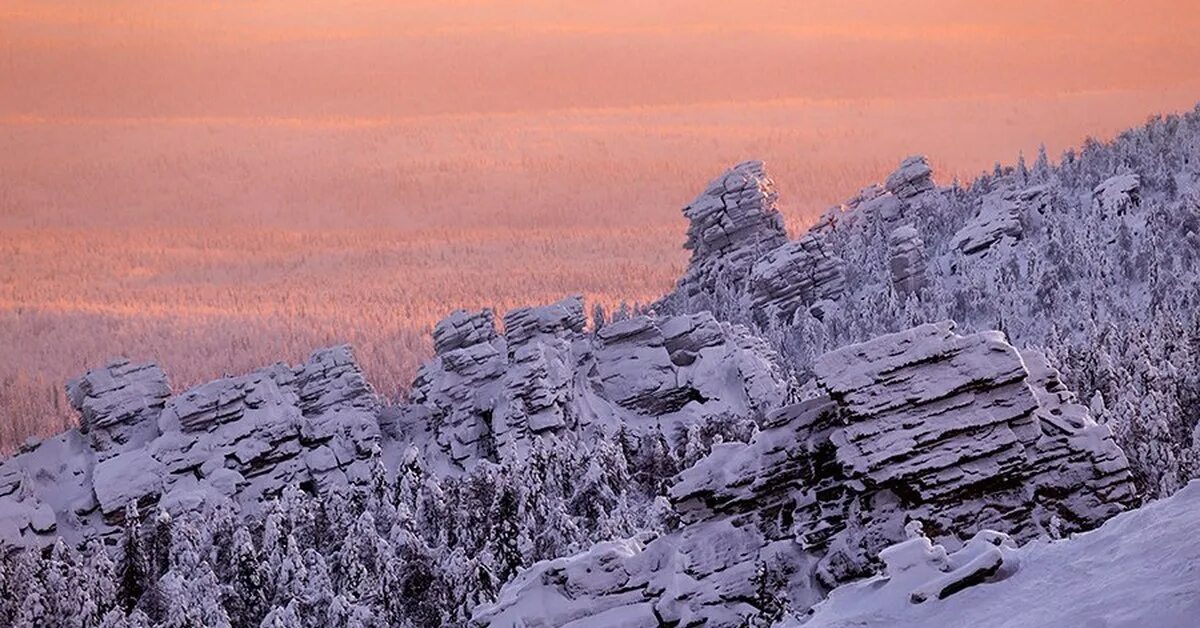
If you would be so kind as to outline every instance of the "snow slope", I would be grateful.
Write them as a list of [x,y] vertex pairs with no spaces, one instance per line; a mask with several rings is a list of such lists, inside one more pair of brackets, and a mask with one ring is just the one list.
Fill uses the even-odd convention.
[[1115,517],[1099,528],[1058,542],[1038,540],[1011,552],[1019,565],[1015,573],[1002,581],[973,586],[940,600],[934,599],[919,604],[909,603],[907,592],[898,596],[884,576],[837,588],[802,625],[806,628],[828,628],[886,626],[890,628],[912,627],[1017,628],[1076,626],[1090,628],[1193,628],[1200,625],[1200,546],[1195,537],[1195,523],[1200,521],[1200,481],[1194,481],[1172,496]]

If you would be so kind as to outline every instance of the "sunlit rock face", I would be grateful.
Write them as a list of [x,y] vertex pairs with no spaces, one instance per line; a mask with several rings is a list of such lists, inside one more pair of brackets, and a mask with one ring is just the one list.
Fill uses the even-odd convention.
[[81,427],[32,446],[0,464],[0,542],[13,545],[37,545],[53,539],[51,533],[75,540],[109,533],[121,520],[128,503],[155,504],[170,512],[197,510],[229,498],[251,511],[261,498],[278,494],[287,485],[303,486],[317,492],[369,479],[369,458],[379,448],[378,402],[346,346],[317,351],[299,368],[278,364],[246,375],[226,377],[170,397],[164,374],[155,366],[115,362],[71,382],[68,392],[81,415]]
[[772,350],[741,327],[719,322],[707,313],[669,317],[636,316],[604,325],[593,332],[586,331],[581,299],[570,298],[551,305],[514,310],[505,315],[505,333],[496,331],[491,311],[454,313],[436,327],[438,355],[420,370],[407,404],[401,408],[402,423],[429,431],[432,440],[454,467],[467,468],[483,460],[497,461],[524,454],[533,438],[564,433],[598,434],[624,426],[632,430],[655,427],[672,437],[676,427],[721,420],[755,420],[783,402],[787,384]]
[[914,155],[903,160],[899,168],[886,178],[885,189],[903,202],[931,190],[935,187],[932,177],[932,171],[925,157],[921,155]]
[[748,161],[737,165],[713,181],[683,212],[689,223],[685,247],[693,252],[688,267],[676,290],[689,298],[715,291],[720,287],[733,287],[742,283],[756,260],[788,241],[783,220],[776,207],[777,197],[774,182],[767,174],[761,161]]
[[774,592],[802,609],[818,600],[825,589],[878,570],[878,552],[905,539],[908,523],[920,520],[927,535],[953,551],[984,528],[1004,532],[1019,541],[1089,529],[1134,503],[1127,461],[1105,427],[1096,424],[1066,390],[1040,354],[1024,357],[996,331],[959,336],[948,321],[922,326],[830,352],[816,361],[821,396],[773,411],[751,443],[717,444],[710,455],[680,475],[669,494],[684,523],[680,530],[655,539],[602,544],[583,554],[538,564],[504,588],[496,605],[480,609],[476,619],[486,625],[559,625],[568,621],[606,621],[620,616],[636,626],[705,621],[706,625],[735,626],[761,610],[763,574],[786,574],[789,585]]
[[657,304],[664,311],[678,313],[711,310],[724,319],[743,315],[763,327],[791,323],[799,311],[823,320],[826,310],[844,299],[850,273],[861,276],[868,269],[849,265],[843,255],[846,251],[836,232],[864,221],[889,237],[879,253],[891,267],[893,285],[901,296],[918,292],[927,282],[924,243],[912,227],[911,220],[935,201],[938,191],[924,156],[906,158],[883,185],[867,186],[849,205],[829,211],[801,237],[789,241],[776,208],[776,190],[761,161],[739,164],[714,181],[683,212],[689,223],[687,247],[693,251],[688,267],[675,289]]

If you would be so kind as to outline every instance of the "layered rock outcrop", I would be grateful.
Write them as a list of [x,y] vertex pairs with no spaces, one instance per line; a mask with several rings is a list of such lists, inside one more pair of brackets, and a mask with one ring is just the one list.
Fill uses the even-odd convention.
[[1111,177],[1102,182],[1093,189],[1093,200],[1105,216],[1119,216],[1124,214],[1127,210],[1140,204],[1140,197],[1141,183],[1139,175],[1130,173]]
[[787,380],[779,369],[773,351],[741,327],[717,322],[709,313],[659,318],[637,316],[605,325],[594,333],[585,333],[582,301],[576,297],[546,306],[520,309],[506,314],[504,334],[495,331],[492,312],[455,313],[436,327],[438,356],[422,368],[403,412],[406,423],[428,426],[434,440],[453,465],[464,468],[484,459],[498,460],[524,453],[532,438],[569,431],[580,433],[609,429],[660,426],[669,434],[676,424],[688,425],[726,418],[753,419],[783,402]]
[[906,201],[923,193],[934,189],[935,185],[932,178],[932,169],[923,155],[913,155],[904,159],[897,170],[892,173],[885,181],[885,189],[902,201]]
[[[1090,420],[1038,354],[1024,359],[997,331],[959,336],[949,322],[921,326],[827,353],[816,362],[816,373],[823,395],[773,412],[750,444],[726,443],[679,476],[669,494],[684,523],[680,530],[646,543],[634,540],[536,566],[504,589],[496,605],[481,609],[476,621],[484,625],[582,622],[621,617],[634,626],[669,624],[741,625],[745,618],[764,611],[765,595],[787,597],[795,608],[804,608],[819,599],[824,589],[873,572],[879,551],[902,540],[914,520],[922,523],[926,534],[953,552],[982,529],[1002,531],[1018,541],[1091,528],[1134,502],[1128,464],[1106,429]],[[784,574],[785,588],[763,592],[772,575]],[[585,577],[598,571],[607,575],[601,584]],[[560,611],[554,600],[571,599]]]
[[756,260],[788,241],[782,217],[776,208],[777,194],[774,183],[767,174],[761,161],[750,161],[739,164],[710,183],[702,194],[682,211],[690,222],[685,247],[693,252],[684,276],[680,279],[677,290],[689,298],[712,293],[720,286],[739,287]]
[[0,544],[37,545],[51,541],[56,534],[75,541],[113,532],[131,501],[172,512],[199,511],[231,499],[247,513],[291,485],[317,494],[369,481],[375,464],[386,464],[399,451],[416,446],[445,473],[455,473],[484,460],[498,461],[522,455],[535,437],[572,433],[585,438],[600,438],[623,427],[631,431],[655,429],[674,439],[696,424],[754,421],[785,402],[788,381],[769,346],[740,326],[717,322],[709,313],[658,318],[636,315],[588,333],[581,298],[572,297],[550,305],[515,309],[505,315],[502,334],[490,310],[452,313],[433,332],[436,357],[421,368],[408,401],[398,406],[382,406],[345,346],[317,351],[300,367],[277,364],[248,374],[211,381],[172,397],[164,373],[154,365],[115,361],[70,383],[69,393],[81,416],[81,427],[31,446],[0,464]]
[[909,224],[894,229],[889,236],[889,269],[893,286],[899,294],[904,295],[918,292],[926,285],[926,265],[925,246],[916,229]]
[[1022,235],[1022,194],[1011,191],[998,191],[983,198],[978,215],[955,234],[952,245],[965,254],[974,254],[984,251],[1006,236],[1018,238]]
[[844,261],[830,251],[818,233],[809,233],[797,240],[789,242],[768,253],[753,265],[749,283],[750,309],[764,319],[773,315],[785,321],[790,321],[797,310],[807,307],[820,300],[835,300],[841,296],[845,279]]
[[918,291],[925,283],[926,261],[923,242],[911,228],[913,219],[930,203],[928,193],[936,190],[928,163],[922,155],[906,158],[884,184],[867,187],[848,205],[828,211],[813,227],[796,240],[788,240],[775,204],[776,193],[761,161],[740,164],[709,184],[705,192],[683,211],[690,222],[687,245],[693,252],[688,268],[673,292],[657,304],[669,312],[740,309],[761,326],[792,322],[797,312],[807,312],[818,318],[843,298],[850,272],[862,273],[863,268],[850,268],[838,251],[846,252],[838,231],[862,220],[893,236],[883,261],[891,264],[893,283],[901,295]]
[[114,448],[132,444],[141,444],[153,435],[153,423],[171,393],[165,373],[155,364],[134,364],[121,358],[111,362],[102,368],[96,369],[68,383],[67,396],[75,410],[79,413],[79,431],[87,436],[93,449],[102,457]]
[[305,364],[295,368],[279,364],[245,375],[213,381],[171,397],[161,370],[152,365],[131,365],[123,360],[90,372],[69,385],[70,396],[81,414],[81,426],[0,462],[0,541],[11,544],[36,545],[49,540],[50,532],[74,540],[107,533],[119,522],[128,503],[154,504],[171,512],[193,510],[229,497],[251,511],[262,497],[276,494],[288,485],[303,485],[316,492],[369,479],[369,459],[379,446],[378,402],[346,346],[316,351]]

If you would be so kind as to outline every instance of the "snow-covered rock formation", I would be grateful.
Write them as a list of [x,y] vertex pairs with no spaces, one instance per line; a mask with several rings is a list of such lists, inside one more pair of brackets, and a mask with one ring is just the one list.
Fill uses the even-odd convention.
[[[1148,518],[1116,515],[1143,496],[1167,496],[1200,470],[1200,200],[1200,112],[1153,122],[1107,146],[1091,144],[1053,168],[1047,159],[982,176],[969,186],[936,187],[924,158],[908,157],[884,184],[868,186],[792,243],[785,238],[772,184],[761,163],[747,162],[721,176],[685,210],[692,259],[676,290],[645,314],[588,326],[580,298],[509,311],[499,327],[492,310],[454,312],[433,329],[435,357],[421,369],[404,403],[380,404],[344,347],[320,351],[300,367],[278,365],[173,395],[158,367],[118,360],[69,384],[81,426],[0,462],[0,545],[46,546],[59,534],[71,542],[99,535],[123,549],[121,592],[90,584],[77,591],[100,598],[119,626],[135,603],[156,616],[203,608],[196,625],[285,625],[302,615],[314,624],[475,625],[768,625],[814,606],[830,588],[879,573],[876,579],[842,588],[812,616],[812,625],[976,625],[1098,619],[1177,625],[1195,616],[1194,553],[1183,522],[1194,517],[1195,487],[1147,508]],[[87,606],[63,592],[63,577],[90,583],[116,580],[103,544],[92,544],[87,565],[58,542],[48,552],[0,553],[0,580],[15,584],[0,601],[0,624],[13,623],[18,604],[57,618]],[[1138,593],[1130,604],[1090,604],[1078,573]],[[160,509],[147,524],[125,519],[131,503]],[[1152,603],[1139,578],[1163,587]],[[1073,607],[1065,610],[1046,601],[1061,594]],[[264,578],[276,584],[269,600],[262,597]],[[1080,537],[1114,515],[1119,522]]]
[[906,295],[918,292],[926,285],[926,262],[924,244],[915,228],[910,225],[904,225],[892,231],[889,237],[890,269],[893,286],[898,293]]
[[422,368],[403,412],[408,426],[427,430],[453,464],[465,468],[479,461],[511,458],[527,450],[531,438],[552,434],[614,431],[622,425],[635,430],[652,426],[672,435],[676,427],[732,419],[752,420],[783,402],[787,384],[773,352],[742,327],[720,323],[707,313],[660,318],[637,316],[602,326],[594,333],[585,333],[582,299],[574,297],[547,306],[517,309],[505,316],[505,333],[495,330],[492,311],[457,312],[438,324],[434,335],[438,356]]
[[604,325],[594,333],[585,332],[582,300],[574,297],[547,306],[519,308],[504,315],[505,333],[498,333],[491,310],[453,313],[434,328],[435,357],[420,370],[408,402],[393,407],[381,405],[345,346],[319,351],[298,368],[278,364],[246,375],[222,378],[171,397],[165,375],[156,366],[114,362],[71,383],[70,394],[81,415],[81,427],[36,445],[0,464],[0,543],[37,544],[51,541],[55,533],[77,540],[108,532],[121,521],[128,503],[153,504],[172,513],[200,511],[229,497],[251,513],[258,503],[292,485],[320,494],[332,488],[368,482],[374,462],[393,463],[413,444],[447,473],[455,473],[486,460],[498,462],[524,455],[533,439],[552,434],[595,440],[623,428],[634,434],[652,429],[678,440],[686,436],[689,427],[744,422],[750,425],[785,401],[788,383],[774,352],[742,327],[718,322],[708,313],[660,318],[637,316]]
[[536,565],[504,589],[496,605],[482,609],[476,620],[485,625],[555,625],[622,620],[633,626],[706,621],[708,625],[740,625],[744,618],[769,612],[774,599],[802,609],[820,599],[820,588],[807,585],[814,578],[824,588],[873,573],[879,551],[905,538],[907,524],[919,520],[931,536],[954,551],[984,529],[1000,530],[1020,541],[1092,528],[1133,503],[1134,495],[1126,461],[1106,428],[1097,425],[1064,389],[1040,355],[1030,355],[1030,367],[997,331],[959,336],[949,322],[925,325],[825,354],[816,365],[822,396],[774,411],[750,443],[717,444],[709,456],[681,474],[669,494],[684,523],[681,530],[644,544],[636,540],[597,547],[581,555]]
[[79,413],[79,431],[88,437],[91,448],[102,458],[107,457],[114,448],[143,445],[153,434],[154,420],[162,410],[170,392],[166,374],[155,364],[132,364],[124,359],[111,362],[103,368],[96,369],[68,383],[67,392],[71,404]]
[[691,261],[677,289],[692,297],[713,293],[719,287],[736,285],[744,279],[758,258],[786,242],[787,236],[782,217],[776,208],[777,194],[774,183],[767,175],[762,162],[748,161],[737,165],[710,183],[702,194],[683,210],[690,223],[684,247],[692,251]]
[[[792,321],[798,311],[820,319],[825,315],[820,303],[839,301],[846,289],[847,263],[826,236],[837,228],[829,214],[796,241],[787,240],[781,216],[775,206],[777,193],[761,162],[741,163],[710,183],[704,194],[682,211],[690,222],[686,247],[694,250],[689,265],[674,292],[664,297],[658,306],[671,311],[729,310],[723,301],[732,301],[764,327]],[[937,192],[924,156],[908,157],[888,179],[885,186],[868,186],[858,197],[863,216],[884,226],[893,239],[887,245],[892,258],[896,290],[907,294],[923,286],[924,262],[923,242],[907,217],[922,210],[929,194]]]
[[[982,199],[980,213],[954,236],[954,246],[966,254],[978,253],[986,249],[1004,236],[1019,237],[1022,232],[1021,218],[1022,210],[1016,194],[1008,191],[991,193]],[[1022,191],[1021,196],[1034,196],[1041,191],[1036,189]]]
[[1115,517],[1096,530],[1059,541],[1040,540],[1012,549],[998,533],[981,533],[958,552],[949,553],[919,536],[883,550],[881,557],[888,571],[865,581],[847,584],[833,591],[808,617],[792,619],[780,625],[789,628],[894,628],[938,626],[952,627],[1025,628],[1076,626],[1191,628],[1200,614],[1195,565],[1200,563],[1200,546],[1186,523],[1200,518],[1200,482],[1193,482],[1175,495]]
[[1140,204],[1140,190],[1141,184],[1139,175],[1130,173],[1110,177],[1095,187],[1093,191],[1093,197],[1101,210],[1108,216],[1117,215],[1123,215],[1127,210]]
[[934,189],[935,185],[932,178],[932,170],[924,156],[920,155],[913,155],[904,159],[897,170],[888,177],[885,183],[886,190],[902,201],[906,201]]
[[35,545],[50,542],[55,534],[74,541],[106,533],[122,520],[126,505],[156,503],[169,512],[190,511],[230,497],[250,511],[263,496],[277,495],[286,485],[304,485],[319,493],[335,485],[366,481],[370,474],[369,459],[379,446],[378,402],[346,346],[317,351],[299,368],[280,364],[245,375],[212,381],[170,398],[164,373],[154,365],[134,365],[118,360],[69,384],[70,397],[81,415],[81,427],[39,443],[0,463],[0,544]]
[[[1200,392],[1200,258],[1200,158],[1200,110],[1155,119],[1104,144],[1095,141],[1065,153],[1056,165],[1042,152],[1033,165],[998,166],[968,183],[937,186],[928,163],[921,157],[907,157],[883,183],[865,187],[853,198],[831,209],[795,240],[770,248],[738,249],[736,267],[754,269],[748,282],[735,273],[714,290],[696,279],[724,266],[710,255],[694,259],[676,289],[654,306],[661,315],[710,310],[720,319],[746,323],[777,350],[802,387],[815,385],[814,360],[825,352],[922,323],[950,319],[966,332],[1001,328],[1017,348],[1038,348],[1052,357],[1069,387],[1099,401],[1097,419],[1111,427],[1118,443],[1128,453],[1138,488],[1150,496],[1166,495],[1200,472],[1200,442],[1194,408]],[[833,277],[826,291],[812,286]]]
[[844,261],[826,250],[820,233],[810,233],[804,237],[784,244],[770,252],[753,265],[749,281],[750,308],[762,319],[768,319],[773,316],[790,321],[798,309],[807,308],[819,301],[840,298],[844,285]]

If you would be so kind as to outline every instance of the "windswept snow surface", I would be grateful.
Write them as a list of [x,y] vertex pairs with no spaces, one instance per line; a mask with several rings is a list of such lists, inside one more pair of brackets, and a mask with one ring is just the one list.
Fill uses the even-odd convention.
[[908,592],[898,595],[882,577],[840,587],[818,606],[804,628],[888,627],[1001,628],[1055,627],[1110,628],[1194,628],[1200,625],[1200,545],[1194,532],[1200,519],[1200,481],[1195,481],[1171,497],[1114,517],[1099,529],[1059,541],[1034,541],[1016,551],[1017,572],[1002,581],[976,585],[940,600],[934,599],[917,605],[908,601]]

